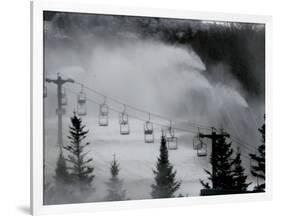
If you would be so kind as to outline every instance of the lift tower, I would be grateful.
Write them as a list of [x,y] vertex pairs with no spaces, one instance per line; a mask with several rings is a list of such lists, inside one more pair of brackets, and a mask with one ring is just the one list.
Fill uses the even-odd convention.
[[[202,138],[209,138],[212,142],[212,158],[214,158],[214,156],[216,153],[216,149],[217,143],[216,143],[218,139],[225,138],[223,137],[229,138],[230,136],[229,134],[223,131],[223,129],[221,129],[221,133],[217,133],[215,128],[213,127],[212,126],[212,130],[211,134],[207,134],[199,133],[199,137]],[[216,168],[212,163],[212,172],[213,174],[216,173]],[[216,188],[216,181],[212,181],[213,187],[214,188]]]
[[66,83],[74,83],[74,80],[72,79],[62,79],[58,72],[57,77],[57,79],[52,79],[46,78],[46,82],[53,83],[57,85],[57,106],[56,113],[58,117],[58,128],[57,143],[60,149],[60,152],[62,152],[63,145],[62,126],[62,117],[65,113],[65,109],[63,108],[62,101],[62,86]]

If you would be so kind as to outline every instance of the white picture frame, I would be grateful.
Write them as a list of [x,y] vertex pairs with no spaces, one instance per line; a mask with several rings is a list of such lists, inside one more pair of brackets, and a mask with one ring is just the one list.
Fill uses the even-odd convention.
[[[105,6],[77,2],[71,3],[56,1],[45,1],[33,1],[31,4],[31,24],[32,28],[31,37],[31,64],[32,68],[31,75],[31,96],[32,100],[31,105],[31,180],[31,207],[33,215],[86,212],[123,210],[125,209],[148,208],[174,206],[182,206],[200,204],[253,201],[260,200],[270,200],[272,197],[272,144],[271,124],[272,118],[271,93],[271,74],[272,69],[271,58],[271,40],[272,24],[271,17],[267,16],[219,13],[182,11],[144,8],[117,7]],[[266,138],[267,142],[266,151],[266,181],[267,189],[265,193],[233,195],[198,197],[179,198],[148,200],[136,200],[117,202],[107,202],[91,203],[43,206],[43,96],[43,10],[68,12],[91,13],[122,15],[147,16],[171,18],[199,19],[242,22],[259,23],[264,23],[266,27],[266,110],[267,117],[266,120],[267,129]]]

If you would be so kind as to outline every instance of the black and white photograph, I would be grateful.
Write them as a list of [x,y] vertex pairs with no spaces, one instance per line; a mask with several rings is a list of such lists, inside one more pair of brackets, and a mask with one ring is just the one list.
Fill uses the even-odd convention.
[[267,191],[265,166],[266,156],[265,67],[265,23],[234,22],[219,20],[183,19],[175,18],[53,11],[43,11],[43,18],[43,119],[43,205],[51,205],[154,199],[185,198],[203,196],[263,193]]

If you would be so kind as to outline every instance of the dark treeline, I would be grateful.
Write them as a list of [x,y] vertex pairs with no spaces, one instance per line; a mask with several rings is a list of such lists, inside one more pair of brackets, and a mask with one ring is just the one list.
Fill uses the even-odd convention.
[[[187,21],[185,25],[176,25],[172,28],[171,25],[160,25],[161,21],[157,18],[155,18],[139,24],[143,30],[142,35],[147,38],[155,36],[169,43],[177,45],[184,45],[191,46],[197,54],[198,54],[205,65],[208,73],[208,66],[220,63],[227,64],[235,78],[240,81],[245,90],[250,93],[250,96],[264,96],[265,84],[264,85],[265,57],[265,35],[264,26],[259,24],[233,23],[215,24],[217,23],[208,24],[197,21]],[[194,22],[198,22],[201,26],[193,26]]]

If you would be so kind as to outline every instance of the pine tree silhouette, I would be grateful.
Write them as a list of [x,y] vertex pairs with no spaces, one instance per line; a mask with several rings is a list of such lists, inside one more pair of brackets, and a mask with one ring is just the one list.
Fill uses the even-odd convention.
[[173,171],[173,167],[170,163],[168,157],[168,150],[166,144],[166,140],[164,136],[162,134],[161,141],[160,152],[160,156],[157,161],[156,170],[152,170],[155,176],[155,184],[150,185],[152,189],[151,196],[154,198],[165,198],[174,197],[174,193],[178,190],[181,184],[181,182],[180,181],[176,181],[175,177],[176,175],[176,171]]
[[209,182],[205,182],[201,179],[200,181],[204,188],[209,189],[211,188],[216,189],[232,189],[234,185],[234,181],[232,169],[232,158],[233,150],[231,147],[232,143],[230,142],[226,142],[226,141],[225,137],[221,137],[216,140],[214,148],[215,148],[215,152],[212,153],[210,160],[210,162],[213,168],[213,173],[207,170],[205,170],[209,177],[208,178],[212,184],[212,186],[210,186]]
[[233,166],[234,166],[233,170],[233,174],[234,182],[233,189],[239,191],[247,191],[248,186],[252,183],[247,183],[247,175],[244,174],[245,169],[244,169],[243,165],[242,167],[241,154],[239,149],[238,147],[236,154],[236,156],[233,161]]
[[109,201],[116,201],[125,200],[125,194],[126,194],[125,190],[122,190],[123,182],[123,181],[118,178],[118,175],[120,170],[119,165],[116,160],[115,156],[115,154],[112,162],[111,165],[110,173],[111,171],[111,177],[107,183],[106,183],[108,187],[108,194],[106,198],[105,199]]
[[85,125],[82,124],[82,120],[74,113],[73,117],[71,117],[71,126],[69,127],[70,131],[69,130],[70,135],[68,136],[70,143],[63,148],[68,152],[67,162],[69,162],[70,166],[69,168],[73,183],[84,195],[89,194],[93,191],[92,182],[94,178],[93,171],[94,171],[94,167],[88,164],[94,160],[91,158],[87,159],[86,157],[88,152],[85,152],[85,148],[91,143],[87,142],[85,143],[83,142],[87,135],[89,130],[85,130]]
[[261,128],[258,129],[261,134],[262,138],[262,140],[261,138],[262,143],[258,148],[258,153],[256,154],[249,154],[249,155],[254,162],[256,162],[256,164],[251,166],[251,174],[258,179],[262,180],[264,182],[260,184],[258,182],[257,186],[253,189],[256,191],[264,192],[265,190],[265,123],[264,123]]

